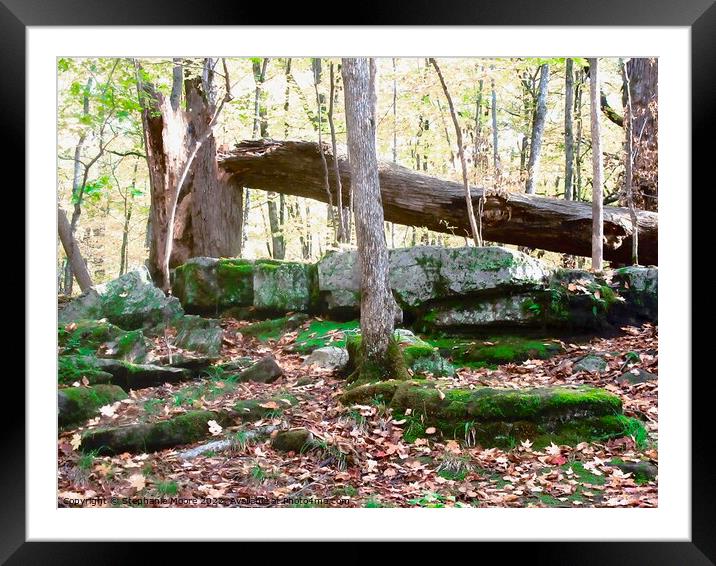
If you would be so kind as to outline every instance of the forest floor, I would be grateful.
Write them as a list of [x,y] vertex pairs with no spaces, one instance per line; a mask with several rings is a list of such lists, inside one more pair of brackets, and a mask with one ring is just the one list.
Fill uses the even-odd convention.
[[[469,437],[446,440],[435,434],[406,443],[402,422],[393,420],[388,407],[380,404],[345,407],[338,402],[346,381],[332,372],[302,365],[304,357],[290,350],[296,331],[265,343],[241,334],[242,323],[228,318],[224,323],[222,362],[242,356],[258,359],[271,353],[286,372],[273,384],[229,382],[217,375],[198,381],[131,391],[129,399],[102,408],[101,413],[82,427],[60,432],[58,443],[58,506],[207,507],[211,506],[342,507],[657,507],[657,481],[623,472],[615,463],[647,460],[658,465],[657,408],[657,381],[636,384],[618,383],[616,378],[634,366],[658,375],[658,329],[652,325],[624,328],[624,333],[616,338],[595,338],[584,344],[564,343],[565,351],[551,358],[479,369],[461,368],[453,379],[456,386],[483,385],[520,388],[551,385],[586,384],[604,388],[621,397],[625,415],[641,418],[649,433],[647,440],[625,437],[601,443],[582,443],[576,446],[552,446],[536,451],[527,440],[507,450],[475,446]],[[213,410],[230,407],[239,399],[279,398],[290,395],[298,399],[298,404],[259,421],[215,429],[216,439],[235,438],[229,449],[189,458],[180,456],[187,446],[146,454],[103,456],[79,451],[80,434],[89,427],[140,422],[174,415],[198,408]],[[251,430],[263,430],[272,425],[282,428],[304,427],[312,431],[314,439],[309,450],[285,453],[274,450],[267,436],[252,440]],[[573,362],[587,353],[599,353],[609,361],[605,373],[572,372]]]

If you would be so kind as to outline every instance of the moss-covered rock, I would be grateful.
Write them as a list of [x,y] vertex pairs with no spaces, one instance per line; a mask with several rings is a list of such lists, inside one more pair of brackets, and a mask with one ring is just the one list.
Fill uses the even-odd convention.
[[384,402],[388,402],[397,418],[406,414],[406,433],[415,436],[423,434],[426,427],[433,426],[450,438],[462,438],[467,435],[484,446],[507,446],[516,441],[528,439],[541,447],[551,443],[573,444],[583,441],[628,435],[637,424],[621,414],[621,399],[603,390],[589,387],[572,388],[560,387],[517,390],[487,388],[442,390],[427,383],[393,381],[359,387],[345,392],[341,399],[344,404],[363,403],[380,395]]
[[187,380],[192,377],[192,372],[187,368],[159,366],[150,364],[134,364],[120,360],[96,358],[89,356],[60,356],[58,378],[59,384],[68,385],[85,377],[92,383],[105,382],[107,374],[111,376],[109,380],[112,384],[117,385],[126,390],[133,389],[139,389],[161,385],[165,383],[175,383]]
[[163,322],[167,322],[183,315],[183,310],[178,300],[174,297],[167,297],[164,292],[154,285],[146,267],[141,267],[105,284],[95,286],[59,311],[58,318],[61,324],[84,319],[93,319],[98,320],[103,318],[125,330],[133,330],[145,327],[151,327]]
[[424,340],[438,349],[443,356],[450,358],[456,366],[478,367],[497,365],[505,363],[518,363],[530,359],[546,359],[563,351],[561,344],[555,340],[509,335],[500,335],[496,336],[490,336],[484,340],[445,336],[439,337],[429,337]]
[[58,327],[58,343],[61,355],[73,354],[90,355],[141,363],[146,359],[151,346],[141,330],[125,331],[105,320],[79,320]]
[[305,446],[313,439],[313,434],[308,430],[304,428],[299,428],[290,430],[278,432],[272,439],[271,444],[274,449],[284,452],[291,452],[300,453]]
[[315,265],[297,262],[277,262],[260,261],[255,264],[253,274],[253,295],[254,307],[258,309],[273,312],[302,311],[306,312],[316,310],[318,303],[318,277]]
[[118,386],[103,384],[88,387],[68,387],[58,391],[58,423],[62,427],[80,423],[96,416],[100,407],[128,398],[127,393]]
[[173,322],[172,325],[176,330],[176,336],[173,342],[177,347],[217,359],[220,357],[223,333],[219,321],[214,319],[209,319],[196,316],[184,316]]
[[187,312],[202,314],[217,314],[226,309],[234,307],[250,307],[253,303],[253,260],[238,258],[213,258],[201,257],[191,259],[174,270],[173,292]]
[[616,270],[613,275],[613,281],[619,294],[625,298],[624,302],[617,305],[612,316],[620,321],[628,322],[635,324],[646,322],[658,323],[658,268],[652,267],[628,266]]
[[75,383],[82,383],[85,379],[89,385],[102,384],[106,384],[111,382],[113,377],[111,373],[100,368],[99,364],[95,358],[90,356],[74,355],[62,355],[58,357],[58,384],[61,386],[69,386]]
[[472,332],[489,331],[495,328],[535,328],[540,326],[544,323],[538,311],[525,307],[526,304],[532,304],[535,300],[535,294],[517,294],[504,296],[470,297],[454,300],[443,301],[432,304],[430,308],[422,312],[416,325],[422,332],[455,332],[468,331]]
[[[447,248],[436,246],[415,246],[415,247],[390,250],[389,259],[390,286],[401,308],[411,310],[433,301],[482,294],[512,294],[518,291],[544,288],[545,281],[551,270],[543,263],[520,252],[500,247],[473,247]],[[318,263],[319,288],[329,310],[357,309],[360,302],[360,276],[357,264],[357,253],[351,252],[329,254]]]
[[655,480],[658,475],[658,467],[650,462],[648,461],[640,461],[636,462],[628,461],[624,461],[620,459],[614,459],[609,463],[626,473],[630,473],[637,483],[643,483]]
[[164,420],[151,423],[144,423],[115,427],[100,428],[87,431],[83,434],[81,447],[83,451],[97,450],[99,454],[141,453],[154,451],[195,442],[204,438],[210,434],[208,422],[214,420],[220,423],[226,423],[225,416],[215,412],[198,410],[189,412]]

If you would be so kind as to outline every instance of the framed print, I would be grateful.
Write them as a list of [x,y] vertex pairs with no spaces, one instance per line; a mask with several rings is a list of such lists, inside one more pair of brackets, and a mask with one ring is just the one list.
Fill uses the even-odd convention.
[[258,23],[253,7],[161,2],[147,6],[3,1],[0,11],[8,163],[21,162],[20,138],[25,140],[27,245],[25,417],[6,424],[5,508],[2,555],[10,563],[75,561],[90,552],[98,563],[137,559],[139,541],[163,541],[162,554],[176,554],[175,541],[448,541],[521,542],[508,551],[558,562],[714,563],[713,494],[709,486],[707,380],[691,377],[691,169],[705,168],[711,128],[712,48],[716,9],[706,0],[672,6],[497,3],[363,7],[348,26],[291,19],[293,10]]

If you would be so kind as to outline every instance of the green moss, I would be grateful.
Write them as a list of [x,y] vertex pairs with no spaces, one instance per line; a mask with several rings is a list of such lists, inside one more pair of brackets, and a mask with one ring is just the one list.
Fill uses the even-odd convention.
[[241,328],[240,331],[243,335],[255,337],[262,341],[273,340],[277,340],[285,333],[295,329],[299,326],[307,319],[306,315],[299,314],[295,314],[290,316],[266,320],[250,324]]
[[59,402],[60,409],[58,419],[60,426],[66,426],[84,421],[96,415],[98,408],[129,397],[121,388],[113,385],[100,384],[90,387],[73,387],[62,389],[60,393],[61,398]]
[[226,419],[216,412],[198,410],[188,412],[168,419],[152,423],[144,423],[125,426],[94,429],[83,433],[81,447],[82,451],[95,450],[103,454],[115,454],[125,452],[137,453],[154,451],[176,446],[195,442],[209,435],[208,422],[212,420],[226,424]]
[[313,320],[306,328],[300,331],[294,343],[293,349],[300,353],[309,353],[318,348],[330,345],[340,347],[346,347],[346,336],[360,332],[360,324],[358,320],[353,320],[345,322],[339,322],[327,320]]
[[445,336],[425,338],[425,342],[438,349],[440,354],[448,358],[456,365],[464,367],[488,367],[505,363],[518,363],[530,359],[546,359],[562,351],[561,345],[557,342],[549,339],[541,340],[517,336],[491,336],[484,340],[479,340]]
[[564,388],[513,390],[485,388],[440,390],[436,388],[416,386],[414,381],[396,386],[390,405],[395,414],[405,414],[410,408],[412,418],[419,419],[422,424],[438,427],[447,437],[468,438],[485,446],[499,446],[513,448],[519,440],[529,439],[537,446],[544,446],[554,442],[558,444],[574,444],[588,440],[602,440],[626,435],[628,427],[637,428],[628,418],[618,414],[622,408],[619,398],[605,391],[587,387],[574,390]]
[[409,376],[401,348],[394,337],[390,337],[386,352],[380,357],[368,357],[365,352],[365,346],[360,335],[353,335],[347,340],[346,345],[349,355],[348,369],[352,372],[347,379],[351,383],[360,384],[393,379],[398,380],[408,380]]
[[69,386],[76,382],[82,382],[83,377],[87,379],[90,385],[110,382],[113,376],[109,373],[101,370],[93,363],[94,358],[85,356],[76,355],[58,356],[58,384],[61,386]]
[[66,326],[58,326],[58,345],[60,346],[62,354],[77,354],[88,355],[94,353],[99,347],[102,344],[118,338],[122,339],[126,336],[133,336],[132,332],[126,333],[120,328],[106,321],[90,320],[80,320],[73,323],[74,327]]
[[[344,392],[339,399],[344,405],[361,404],[367,404],[374,400],[377,402],[389,403],[392,399],[398,386],[406,382],[398,380],[387,380],[373,383],[369,383],[351,387]],[[412,381],[413,384],[418,385],[418,382]]]
[[224,308],[234,306],[249,306],[253,304],[253,272],[254,268],[253,261],[243,259],[236,258],[232,259],[222,259],[218,261],[216,268],[216,274],[220,297],[218,301],[220,307]]

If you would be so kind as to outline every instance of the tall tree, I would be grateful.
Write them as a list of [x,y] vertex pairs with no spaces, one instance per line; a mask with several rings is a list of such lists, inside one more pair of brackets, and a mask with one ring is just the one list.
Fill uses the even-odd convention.
[[633,107],[631,93],[630,80],[626,64],[622,60],[621,64],[623,80],[623,87],[625,136],[624,153],[625,169],[624,182],[625,184],[624,191],[632,222],[632,265],[638,265],[638,226],[636,210],[633,191],[633,174],[634,152],[633,123]]
[[[184,79],[184,104],[173,108],[171,102],[148,81],[142,68],[136,63],[137,79],[142,107],[142,119],[150,184],[150,249],[148,266],[153,277],[165,289],[169,288],[168,269],[197,256],[226,257],[236,256],[240,249],[243,207],[241,186],[235,179],[228,179],[219,171],[216,159],[216,145],[213,128],[224,105],[230,95],[228,90],[217,105],[203,88],[201,75]],[[228,72],[225,67],[222,73],[227,89],[228,85]],[[213,71],[208,78],[213,81]]]
[[384,219],[379,181],[376,142],[376,121],[375,60],[366,58],[344,58],[342,63],[348,146],[354,195],[355,222],[361,278],[361,337],[355,377],[360,381],[370,381],[395,378],[407,378],[407,372],[399,347],[393,339],[395,304],[389,285],[388,252],[383,225]]
[[324,189],[328,198],[327,217],[327,223],[333,227],[333,238],[334,244],[338,239],[338,227],[334,212],[332,195],[330,185],[328,169],[322,138],[322,97],[319,91],[322,70],[320,58],[312,58],[312,68],[314,80],[314,86],[318,120],[317,124],[318,132],[318,147],[321,159],[324,181]]
[[590,58],[590,110],[593,174],[592,201],[592,269],[598,272],[603,270],[603,238],[604,234],[603,223],[603,165],[601,145],[600,110],[600,75],[599,62],[597,58]]
[[497,110],[497,99],[494,76],[491,78],[491,106],[492,122],[493,144],[493,158],[494,174],[496,181],[499,177],[500,173],[499,159],[498,142]]
[[573,113],[574,107],[574,83],[573,58],[566,58],[565,99],[565,159],[564,196],[566,200],[573,200],[573,177],[574,155]]
[[69,262],[71,265],[73,273],[77,280],[81,290],[84,292],[92,286],[92,280],[72,231],[65,211],[58,206],[58,233]]
[[632,104],[632,131],[634,160],[633,165],[633,183],[638,203],[643,210],[658,211],[658,60],[654,58],[630,58],[625,66],[629,78],[630,92]]
[[481,231],[476,220],[473,208],[472,199],[468,178],[467,166],[464,151],[462,133],[453,102],[441,71],[436,59],[430,57],[430,61],[434,67],[438,76],[448,103],[453,124],[455,129],[458,147],[458,152],[462,170],[463,185],[468,217],[475,246],[480,247],[482,243]]
[[[344,208],[342,196],[342,187],[338,165],[338,161],[334,159],[334,177],[337,200],[336,204],[338,217],[337,238],[337,242],[350,242],[350,231],[348,223],[348,210]],[[336,85],[334,66],[332,60],[329,64],[330,86],[328,116],[331,138],[333,156],[337,155],[337,145],[336,132],[334,120],[334,109]]]
[[535,194],[536,187],[539,175],[542,144],[547,108],[547,96],[549,76],[549,65],[545,63],[541,66],[540,73],[539,88],[532,129],[530,148],[530,154],[528,164],[526,186],[525,192],[528,194]]

